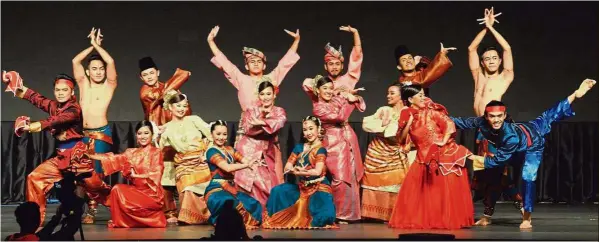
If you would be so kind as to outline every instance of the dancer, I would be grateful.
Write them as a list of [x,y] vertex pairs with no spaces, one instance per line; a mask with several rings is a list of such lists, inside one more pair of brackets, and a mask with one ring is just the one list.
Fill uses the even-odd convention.
[[275,187],[272,191],[266,206],[267,210],[264,215],[264,220],[263,227],[271,229],[306,229],[329,228],[338,228],[335,224],[335,218],[336,216],[330,179],[326,177],[327,171],[325,161],[327,158],[327,151],[323,146],[321,141],[322,127],[320,120],[313,116],[308,116],[302,120],[303,132],[305,143],[296,145],[285,166],[285,172],[288,174],[293,174],[299,178],[299,184],[285,183]]
[[348,119],[352,112],[356,108],[362,113],[365,109],[365,104],[362,97],[353,95],[349,92],[344,92],[340,95],[335,95],[333,89],[333,82],[329,77],[315,76],[312,89],[315,92],[306,91],[309,96],[318,96],[319,101],[313,105],[313,110],[314,116],[318,117],[322,122],[322,126],[326,133],[323,142],[328,154],[326,161],[326,166],[332,175],[332,190],[334,198],[337,216],[341,223],[345,224],[349,221],[361,220],[359,189],[359,182],[362,178],[364,171],[360,152],[357,137],[354,131],[348,123]]
[[428,95],[428,88],[448,71],[453,65],[448,56],[448,51],[457,49],[453,47],[444,48],[444,44],[440,43],[441,47],[439,52],[429,64],[428,62],[425,68],[417,68],[421,58],[416,61],[411,51],[404,45],[398,45],[395,50],[395,59],[397,63],[397,68],[400,72],[398,83],[403,84],[409,82],[409,83],[421,85],[425,90],[425,94]]
[[[346,73],[342,75],[344,67],[344,59],[341,47],[337,50],[328,43],[325,47],[326,53],[324,57],[325,65],[324,63],[324,68],[327,73],[329,79],[333,80],[336,95],[342,92],[351,92],[359,80],[361,75],[361,68],[363,60],[363,55],[360,36],[358,30],[349,26],[340,26],[339,30],[352,33],[354,40],[354,45],[350,54],[348,69]],[[313,95],[313,79],[307,78],[303,84],[303,88],[310,97],[313,103],[317,103],[319,99],[317,95]]]
[[206,190],[205,198],[210,214],[209,222],[215,226],[219,216],[223,210],[224,205],[228,201],[233,201],[235,209],[242,215],[244,223],[247,229],[253,229],[258,228],[262,221],[262,205],[255,199],[248,194],[237,189],[234,182],[234,173],[245,170],[255,170],[259,164],[259,160],[243,155],[230,146],[226,146],[226,142],[228,138],[227,124],[223,121],[219,120],[211,124],[210,131],[214,144],[206,151],[206,155],[212,178]]
[[[509,44],[493,26],[496,21],[493,7],[490,10],[485,8],[485,15],[482,20],[486,27],[478,34],[468,48],[469,54],[469,63],[473,78],[475,87],[474,96],[474,111],[477,116],[483,116],[485,105],[493,100],[500,101],[514,79],[513,58],[511,48]],[[514,201],[515,207],[522,212],[522,198],[518,192],[514,182],[508,174],[508,166],[503,166],[481,171],[474,172],[473,182],[473,186],[476,190],[480,190],[484,194],[484,198],[483,202],[485,206],[483,216],[474,224],[485,226],[491,223],[491,218],[494,212],[496,202],[500,197],[502,192],[507,195]],[[477,129],[476,142],[478,145],[478,155],[484,156],[496,153],[496,149],[494,145],[484,138],[481,132]],[[479,59],[477,51],[478,47],[489,30],[503,49],[503,59],[499,54],[497,48],[492,46],[485,48],[482,52],[482,58]]]
[[[171,112],[167,109],[163,99],[165,94],[171,90],[177,90],[188,80],[191,73],[181,69],[177,69],[174,75],[165,83],[159,81],[160,71],[151,57],[145,57],[139,60],[140,78],[144,84],[140,90],[140,97],[144,113],[145,119],[149,120],[159,127],[169,122],[172,118]],[[164,170],[161,182],[164,189],[164,213],[169,223],[177,223],[176,215],[177,209],[174,197],[176,191],[175,182],[175,172],[173,159],[176,152],[170,146],[163,149]],[[191,115],[191,108],[190,107],[185,115]]]
[[389,221],[389,226],[393,228],[416,229],[456,229],[472,226],[474,212],[467,172],[465,165],[466,159],[473,154],[464,147],[455,142],[455,126],[448,116],[445,107],[425,97],[423,89],[420,85],[406,85],[401,88],[401,97],[410,107],[402,111],[399,121],[398,137],[400,142],[404,142],[409,134],[417,149],[417,155],[415,163],[411,166],[399,192],[393,212]]
[[473,156],[473,166],[475,171],[485,169],[504,166],[510,157],[519,153],[523,153],[525,157],[522,173],[523,184],[521,193],[524,195],[524,213],[522,222],[520,228],[525,229],[532,228],[532,214],[534,202],[536,197],[535,186],[536,175],[542,159],[545,141],[544,136],[550,132],[552,123],[574,115],[571,106],[572,102],[577,99],[582,97],[596,84],[596,80],[585,79],[577,90],[556,105],[544,112],[534,120],[524,123],[514,123],[508,115],[506,109],[506,105],[499,101],[492,101],[487,104],[485,109],[485,113],[483,117],[460,118],[452,118],[458,128],[463,129],[478,128],[486,139],[494,143],[497,150],[495,154],[483,156]]
[[187,96],[174,90],[171,90],[164,95],[164,102],[167,106],[172,114],[172,120],[164,125],[164,131],[160,137],[160,148],[163,149],[167,146],[172,147],[177,153],[174,158],[176,178],[175,176],[176,185],[180,200],[180,211],[178,217],[178,222],[186,224],[201,224],[206,222],[210,215],[203,197],[211,177],[209,168],[205,160],[205,153],[211,139],[209,125],[206,123],[197,115],[185,116],[188,111],[188,101]]
[[394,84],[389,87],[387,93],[387,101],[389,106],[384,106],[378,109],[375,114],[364,118],[362,124],[362,128],[367,132],[376,134],[376,136],[370,143],[364,160],[365,168],[364,177],[361,182],[362,192],[362,217],[372,218],[383,221],[388,221],[391,215],[398,193],[411,164],[414,160],[417,151],[410,151],[412,144],[409,140],[401,144],[397,142],[396,135],[398,127],[398,122],[401,111],[406,108],[403,104],[400,93],[400,84]]
[[244,133],[238,141],[238,150],[243,156],[247,156],[258,159],[265,164],[258,167],[254,170],[245,169],[235,173],[235,184],[247,192],[265,206],[269,195],[272,188],[283,182],[283,171],[281,153],[278,140],[278,132],[284,126],[287,119],[285,109],[273,105],[276,98],[276,87],[269,81],[263,81],[256,87],[259,98],[259,106],[249,108],[243,113],[242,122]]
[[164,201],[164,193],[161,184],[162,173],[163,169],[162,154],[159,148],[154,147],[152,143],[152,138],[157,130],[150,121],[145,120],[136,125],[136,137],[138,148],[129,148],[122,154],[105,153],[101,154],[87,153],[86,155],[93,160],[101,160],[106,176],[120,171],[124,177],[129,179],[132,185],[122,184],[118,184],[113,187],[111,193],[111,207],[110,211],[112,220],[108,220],[108,227],[124,228],[147,227],[166,227],[166,219],[163,211]]
[[[79,88],[81,96],[79,102],[81,106],[83,116],[84,142],[89,143],[93,140],[94,147],[93,148],[96,153],[105,153],[111,151],[113,142],[112,139],[112,130],[108,124],[107,115],[107,110],[117,85],[117,74],[114,60],[109,54],[101,45],[103,38],[100,29],[92,28],[89,37],[92,46],[82,51],[72,60],[74,77]],[[88,194],[91,198],[88,203],[89,209],[83,219],[83,223],[89,224],[94,223],[94,219],[97,212],[97,203],[99,198],[93,197]],[[100,54],[98,55],[90,55],[87,66],[85,70],[81,63],[94,49]],[[98,174],[103,174],[103,172],[100,161],[95,161],[95,169]]]
[[[240,117],[243,117],[244,112],[250,108],[258,105],[258,96],[255,90],[256,85],[263,81],[268,80],[277,88],[280,86],[284,78],[294,65],[299,61],[300,57],[297,53],[300,39],[299,29],[294,33],[285,29],[285,32],[294,38],[294,42],[275,68],[269,73],[265,75],[264,72],[266,69],[267,59],[263,52],[253,48],[244,47],[242,51],[245,63],[245,68],[249,74],[244,74],[232,63],[227,58],[220,50],[217,46],[214,40],[218,34],[219,26],[215,26],[211,31],[207,39],[210,48],[214,56],[211,61],[214,65],[225,73],[225,76],[238,91],[238,97],[242,112]],[[237,132],[236,141],[244,134],[243,125],[243,118],[240,118],[239,128]]]
[[[47,98],[25,86],[20,87],[15,93],[18,97],[26,100],[51,116],[47,119],[22,125],[16,132],[36,132],[49,131],[55,138],[57,155],[45,161],[35,168],[27,177],[26,200],[37,203],[40,209],[40,225],[44,222],[46,207],[46,195],[52,188],[55,182],[62,180],[64,171],[70,171],[79,174],[92,172],[92,176],[84,180],[84,187],[88,194],[104,205],[110,193],[110,187],[103,182],[100,175],[94,171],[92,162],[88,159],[81,157],[88,147],[82,141],[83,135],[81,131],[81,109],[74,96],[75,82],[73,78],[65,74],[58,74],[54,80],[54,93],[56,100]],[[14,83],[23,81],[17,72],[3,72],[2,81],[10,86]],[[23,120],[29,120],[28,116]]]

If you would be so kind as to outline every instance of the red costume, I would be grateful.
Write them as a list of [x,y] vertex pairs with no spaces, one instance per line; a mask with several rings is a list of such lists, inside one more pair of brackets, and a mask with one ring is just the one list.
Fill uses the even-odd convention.
[[[122,154],[115,155],[111,153],[99,154],[106,176],[119,171],[131,181],[131,185],[123,184],[115,185],[111,192],[111,206],[112,226],[124,228],[143,227],[166,227],[166,220],[163,208],[164,191],[161,185],[162,171],[163,171],[162,152],[157,148],[151,145],[141,148],[129,148]],[[147,176],[145,178],[133,177],[131,175],[132,170],[137,175]]]
[[464,166],[466,158],[472,153],[464,147],[455,143],[453,135],[445,145],[439,147],[435,142],[440,142],[446,134],[452,134],[456,132],[455,125],[448,116],[445,107],[428,99],[425,108],[418,109],[408,108],[403,110],[400,116],[398,134],[405,128],[410,116],[414,118],[409,131],[410,138],[417,148],[417,157],[410,169],[399,192],[393,212],[389,221],[389,226],[394,228],[415,229],[457,229],[472,226],[474,212],[467,172]]
[[[107,202],[107,198],[110,192],[110,187],[106,185],[99,175],[93,171],[93,165],[91,160],[81,157],[89,147],[82,142],[82,120],[81,109],[74,96],[68,101],[64,103],[49,99],[41,95],[30,89],[25,92],[21,92],[20,97],[27,100],[40,109],[50,114],[50,117],[39,122],[41,128],[38,130],[31,130],[31,132],[37,132],[48,129],[57,140],[57,156],[45,161],[32,171],[27,178],[27,183],[26,200],[35,202],[40,206],[41,222],[44,220],[46,207],[46,195],[57,181],[62,179],[61,170],[70,170],[78,174],[88,172],[92,172],[92,177],[85,179],[84,184],[86,191],[92,200],[108,206]],[[34,122],[29,127],[35,127]],[[68,82],[72,89],[72,83]]]

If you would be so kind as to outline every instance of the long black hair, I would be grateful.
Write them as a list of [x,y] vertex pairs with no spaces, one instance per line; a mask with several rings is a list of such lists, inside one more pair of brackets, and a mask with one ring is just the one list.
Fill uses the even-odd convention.
[[400,91],[402,100],[409,106],[410,103],[409,103],[408,99],[414,96],[424,89],[421,87],[423,86],[415,84],[413,85],[402,85]]
[[147,126],[150,130],[152,133],[153,136],[154,132],[154,128],[153,123],[147,120],[142,120],[144,121],[140,121],[136,126],[135,130],[136,132],[140,129]]

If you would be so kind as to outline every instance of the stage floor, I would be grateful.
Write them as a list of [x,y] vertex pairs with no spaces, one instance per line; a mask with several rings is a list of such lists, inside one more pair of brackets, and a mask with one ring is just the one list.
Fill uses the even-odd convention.
[[[485,227],[476,227],[458,230],[410,230],[390,229],[385,224],[369,223],[360,223],[345,225],[340,225],[341,229],[331,230],[271,230],[261,229],[249,231],[250,237],[260,235],[267,239],[285,240],[294,239],[338,239],[342,240],[359,239],[398,239],[398,234],[407,233],[439,233],[454,234],[456,239],[475,240],[591,240],[595,241],[599,240],[598,224],[599,208],[597,204],[587,205],[538,204],[533,215],[533,229],[528,231],[522,231],[518,228],[520,221],[520,216],[511,204],[504,203],[497,206],[492,225]],[[213,227],[208,225],[186,226],[172,226],[161,228],[109,229],[106,225],[109,215],[108,211],[101,207],[97,224],[91,225],[84,225],[85,240],[175,240],[180,239],[191,240],[209,236],[213,231]],[[18,232],[19,228],[14,217],[14,211],[17,205],[3,205],[1,209],[1,240],[11,234]],[[483,209],[482,204],[476,203],[475,208],[477,216],[481,214]],[[48,211],[54,212],[57,205],[50,205]],[[79,239],[78,233],[75,237]],[[53,215],[49,214],[48,219]]]

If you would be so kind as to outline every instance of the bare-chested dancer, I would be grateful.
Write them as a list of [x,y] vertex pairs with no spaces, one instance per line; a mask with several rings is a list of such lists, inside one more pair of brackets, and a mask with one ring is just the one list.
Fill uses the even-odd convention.
[[[474,101],[474,111],[477,117],[484,115],[486,105],[493,100],[500,101],[514,79],[513,59],[510,45],[492,25],[496,22],[495,18],[494,9],[485,9],[485,16],[482,20],[486,27],[477,35],[469,47],[469,65],[475,82]],[[474,177],[474,188],[481,191],[484,195],[483,202],[485,206],[484,214],[476,224],[484,226],[491,223],[491,217],[494,212],[495,205],[502,193],[508,195],[514,202],[515,207],[520,210],[522,209],[522,199],[514,183],[507,174],[507,166],[493,168],[475,172]],[[479,61],[479,57],[477,50],[480,44],[487,32],[491,32],[503,50],[503,59],[500,55],[496,47],[487,47],[482,52],[482,57]],[[477,134],[478,153],[482,156],[496,153],[496,147],[485,139],[479,131]]]
[[[103,35],[99,29],[92,28],[89,37],[92,46],[84,50],[72,59],[74,77],[79,88],[80,92],[80,104],[82,109],[84,134],[85,135],[84,142],[88,143],[93,142],[95,153],[105,153],[111,151],[112,141],[112,133],[107,120],[107,110],[117,86],[117,75],[114,60],[101,45]],[[83,223],[93,223],[97,209],[97,203],[95,198],[90,195],[89,208],[88,212],[83,219]],[[103,174],[103,170],[99,161],[94,161],[94,168],[98,174]],[[81,62],[95,49],[99,55],[90,55],[85,69]]]

